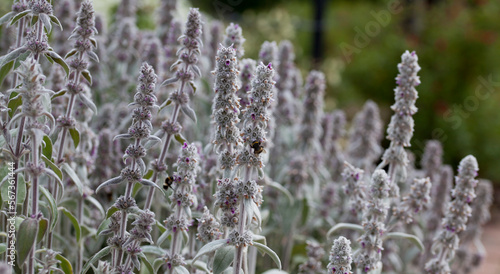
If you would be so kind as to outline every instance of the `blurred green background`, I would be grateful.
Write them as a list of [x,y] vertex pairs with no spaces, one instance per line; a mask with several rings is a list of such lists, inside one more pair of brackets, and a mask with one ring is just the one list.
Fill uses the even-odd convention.
[[[417,89],[419,93],[417,104],[419,110],[415,117],[415,132],[411,148],[419,160],[426,140],[433,138],[442,141],[445,152],[445,163],[451,164],[456,168],[460,159],[469,154],[474,154],[479,160],[481,177],[491,179],[500,187],[500,172],[495,172],[500,165],[500,38],[500,1],[476,0],[441,1],[437,0],[357,0],[321,0],[324,2],[322,28],[322,57],[316,65],[326,74],[328,82],[327,109],[344,108],[350,119],[368,98],[379,104],[386,126],[392,113],[390,107],[394,100],[393,91],[401,54],[406,50],[416,51],[419,57],[421,84]],[[302,69],[304,77],[313,66],[313,33],[315,6],[319,0],[217,0],[213,1],[201,0],[184,1],[179,0],[180,8],[185,10],[190,5],[198,7],[212,19],[239,23],[247,40],[245,44],[246,57],[257,58],[260,47],[263,41],[289,39],[295,46],[298,66]],[[139,0],[139,28],[155,28],[154,12],[159,0]],[[115,10],[120,0],[95,0],[95,6],[101,12],[110,15]],[[12,2],[3,0],[0,4],[0,12],[4,14]],[[349,62],[345,50],[348,46],[353,51]],[[360,31],[365,38],[365,43],[359,43]],[[482,79],[489,79],[493,82],[486,86]],[[375,17],[386,15],[382,22]]]
[[[500,187],[500,172],[496,172],[500,164],[500,1],[435,1],[391,1],[381,0],[349,1],[326,0],[322,28],[324,57],[320,60],[319,68],[325,72],[328,80],[327,109],[343,108],[350,119],[368,98],[379,103],[386,126],[392,114],[390,106],[394,101],[395,78],[400,57],[405,50],[416,51],[419,57],[421,85],[417,87],[419,98],[417,102],[418,112],[415,116],[415,132],[411,148],[419,160],[426,140],[433,138],[442,141],[445,152],[445,162],[456,168],[461,158],[472,153],[478,158],[480,166],[480,176],[494,180]],[[279,1],[251,1],[227,0],[215,1],[191,0],[192,5],[197,6],[217,19],[228,21],[236,21],[242,26],[246,40],[245,49],[247,56],[256,58],[261,44],[264,40],[275,40],[290,39],[295,46],[297,62],[305,75],[312,66],[313,31],[316,1],[283,0]],[[355,40],[357,33],[356,28],[368,37],[368,42],[363,44]],[[349,63],[342,47],[356,47]],[[489,91],[481,78],[492,80]],[[377,20],[375,15],[389,15],[388,20]]]

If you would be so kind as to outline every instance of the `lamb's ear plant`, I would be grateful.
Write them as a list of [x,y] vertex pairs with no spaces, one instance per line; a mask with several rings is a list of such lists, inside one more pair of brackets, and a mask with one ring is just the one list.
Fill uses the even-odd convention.
[[478,171],[478,164],[475,156],[469,155],[461,160],[458,170],[458,174],[455,178],[455,186],[451,193],[452,200],[448,205],[445,216],[442,220],[440,230],[434,239],[434,243],[431,251],[435,256],[425,264],[425,272],[432,274],[447,274],[451,273],[450,262],[455,257],[455,253],[459,246],[459,237],[462,232],[466,230],[467,226],[467,222],[472,213],[472,209],[469,204],[474,202],[476,196],[475,192],[475,188],[478,182],[475,178]]
[[[148,234],[151,230],[151,224],[154,223],[154,214],[147,210],[141,212],[137,207],[136,202],[132,195],[132,191],[135,184],[139,183],[146,186],[160,188],[153,182],[143,178],[146,171],[146,165],[143,158],[147,155],[143,142],[160,142],[159,138],[150,134],[152,127],[151,121],[152,117],[152,111],[156,105],[156,97],[154,94],[157,77],[152,67],[147,64],[143,64],[141,68],[140,75],[138,79],[137,92],[134,97],[134,101],[130,106],[136,106],[132,112],[132,123],[129,128],[127,133],[115,136],[115,139],[132,139],[133,143],[128,146],[122,158],[124,162],[128,161],[128,165],[122,169],[121,174],[117,177],[108,180],[102,183],[96,190],[97,192],[104,187],[115,185],[125,182],[126,186],[125,195],[119,197],[114,204],[115,212],[110,226],[109,227],[114,235],[108,239],[108,245],[107,249],[111,248],[112,258],[112,267],[117,271],[122,271],[126,272],[140,268],[139,259],[142,255],[139,245],[143,241],[153,242]],[[138,216],[133,224],[136,227],[127,233],[128,213],[137,212]],[[87,269],[90,267],[87,262]]]

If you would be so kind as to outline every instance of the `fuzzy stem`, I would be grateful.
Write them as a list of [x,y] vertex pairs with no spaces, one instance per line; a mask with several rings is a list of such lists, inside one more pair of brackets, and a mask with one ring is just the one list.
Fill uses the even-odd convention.
[[[81,242],[78,242],[77,259],[75,269],[75,273],[80,273],[83,265],[83,254],[84,250],[83,245],[83,241],[79,241]],[[79,197],[78,200],[78,206],[77,219],[80,224],[84,223],[83,222],[83,219],[84,203],[83,197]]]
[[[171,142],[172,136],[171,134],[167,134],[166,140],[163,147],[159,157],[156,162],[158,166],[164,163],[169,147]],[[155,188],[151,187],[148,193],[148,195],[145,203],[144,210],[150,209],[153,198],[155,192]],[[174,125],[177,121],[180,108],[180,105],[176,103],[174,108],[173,115],[170,122]],[[154,169],[152,181],[156,182],[158,178],[158,171]],[[181,95],[185,86],[185,81],[181,81],[181,85],[179,91]],[[184,72],[188,71],[191,65],[185,64]],[[188,54],[191,55],[191,50],[189,50]]]
[[[173,234],[172,237],[172,244],[170,250],[170,255],[172,256],[177,253],[178,246],[179,232],[181,230],[177,229],[176,229]],[[182,210],[181,205],[177,205],[176,210],[176,219],[179,220],[182,216]],[[173,268],[171,268],[168,270],[168,274],[172,274],[173,272]],[[185,189],[181,189],[182,193],[184,190]],[[183,188],[184,188],[184,186],[180,186]]]
[[[236,248],[235,253],[235,260],[233,268],[233,273],[235,274],[239,274],[242,266],[243,255],[243,251],[244,247],[241,245]],[[240,208],[238,232],[240,236],[242,236],[244,232],[246,220],[245,212],[244,197],[241,197],[240,204]]]

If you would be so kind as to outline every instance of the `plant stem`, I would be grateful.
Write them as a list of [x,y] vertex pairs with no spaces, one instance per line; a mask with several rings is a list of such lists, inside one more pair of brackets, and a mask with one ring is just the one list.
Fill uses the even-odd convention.
[[[83,253],[84,249],[83,246],[83,239],[82,239],[78,242],[77,259],[75,269],[75,273],[80,273],[82,269],[83,263]],[[83,197],[79,197],[78,200],[77,219],[79,224],[83,224],[83,220],[84,202]]]

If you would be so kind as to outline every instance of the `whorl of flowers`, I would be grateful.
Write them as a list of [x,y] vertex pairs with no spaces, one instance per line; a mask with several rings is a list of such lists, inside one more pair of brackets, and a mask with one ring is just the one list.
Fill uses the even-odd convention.
[[[202,24],[201,15],[197,8],[190,8],[186,22],[184,34],[177,39],[182,42],[181,48],[177,51],[178,61],[172,65],[171,69],[176,69],[177,71],[175,76],[163,82],[162,85],[165,85],[173,83],[179,80],[185,84],[188,84],[194,87],[194,77],[201,77],[201,70],[197,65],[199,57],[201,53],[201,48],[203,44],[201,39],[202,29]],[[183,104],[181,108],[185,114],[187,112],[186,108],[187,104]],[[172,92],[170,100],[175,101],[173,97],[177,92]],[[179,68],[180,64],[184,64],[184,68]]]
[[358,268],[365,272],[371,271],[377,268],[382,257],[383,243],[382,238],[385,231],[385,227],[384,223],[387,214],[387,210],[389,206],[387,201],[386,201],[389,196],[390,186],[389,178],[385,171],[377,168],[373,173],[367,202],[367,206],[364,212],[362,225],[364,229],[364,233],[358,240],[361,245],[361,249],[355,256],[354,260]]
[[195,144],[189,144],[185,143],[182,147],[176,163],[174,165],[177,169],[173,176],[174,181],[175,185],[171,200],[179,206],[186,207],[196,206],[196,197],[192,194],[194,185],[196,181],[197,174],[200,170],[199,163],[199,156],[197,148]]
[[46,125],[41,124],[36,120],[40,117],[44,116],[54,123],[54,119],[51,114],[47,112],[42,103],[42,99],[41,95],[47,94],[51,96],[54,92],[45,88],[43,85],[46,78],[42,73],[41,67],[35,59],[29,56],[25,61],[21,62],[21,65],[14,71],[20,76],[22,81],[22,85],[15,89],[11,90],[11,92],[16,92],[19,94],[10,100],[14,100],[21,96],[22,100],[21,112],[15,115],[10,122],[11,124],[21,117],[25,117],[30,118],[31,127],[38,128],[48,134],[50,130]]
[[235,227],[238,222],[238,217],[239,212],[238,207],[238,196],[234,187],[238,182],[237,178],[232,180],[228,178],[219,179],[217,185],[217,190],[213,197],[215,197],[214,206],[219,208],[221,211],[221,216],[219,217],[221,224],[225,227]]
[[414,179],[409,192],[406,196],[403,197],[399,205],[393,208],[393,212],[394,216],[407,224],[412,223],[416,214],[423,210],[426,210],[431,200],[429,193],[431,188],[431,183],[429,178],[425,178],[423,179]]
[[438,255],[429,261],[425,266],[426,272],[434,274],[441,274],[450,273],[449,261],[454,258],[455,252],[459,244],[459,238],[458,234],[466,229],[467,222],[472,213],[472,209],[469,204],[473,201],[476,196],[474,190],[477,184],[476,178],[478,170],[478,164],[475,156],[468,155],[459,163],[458,174],[455,178],[455,187],[452,191],[451,195],[453,199],[449,204],[446,212],[441,224],[441,229],[435,237],[434,244],[432,248],[433,252],[439,251]]
[[356,115],[353,122],[353,126],[350,134],[349,145],[347,151],[350,161],[352,161],[355,166],[359,166],[368,171],[371,170],[374,163],[379,157],[382,152],[382,148],[380,144],[383,134],[382,122],[380,117],[378,105],[369,99],[364,105],[362,110],[358,113]]
[[[237,146],[240,141],[240,132],[237,126],[239,122],[238,115],[240,106],[238,97],[235,95],[238,88],[237,84],[238,66],[238,62],[236,56],[236,51],[231,47],[228,48],[221,46],[218,50],[216,61],[215,74],[215,95],[213,105],[213,117],[215,121],[216,128],[215,137],[212,142],[217,145],[216,152],[222,147],[228,149],[233,146]],[[232,169],[235,164],[229,164],[227,168]],[[232,153],[231,149],[220,154]],[[231,156],[228,158],[235,158],[235,156]]]
[[251,101],[248,95],[252,88],[252,81],[254,76],[256,65],[256,61],[252,59],[247,58],[241,60],[240,67],[241,69],[240,74],[240,78],[241,86],[236,95],[240,98],[240,104],[242,110],[246,108],[250,103]]
[[339,238],[335,240],[331,249],[329,257],[329,263],[327,269],[329,274],[351,274],[352,252],[350,244],[351,244],[351,241],[341,235]]
[[199,222],[198,229],[197,238],[204,243],[208,243],[220,238],[222,233],[220,231],[220,224],[210,212],[206,206],[203,209],[203,213],[202,217],[197,221]]
[[347,214],[354,217],[361,216],[361,213],[365,210],[366,196],[366,187],[363,180],[364,174],[364,170],[355,167],[348,162],[344,162],[344,166],[341,175],[343,179],[346,183],[343,187],[343,191],[348,198],[349,202]]
[[33,0],[28,3],[29,9],[31,9],[34,15],[38,15],[39,16],[41,14],[52,15],[53,12],[52,5],[48,2],[44,0]]
[[311,71],[307,78],[305,87],[306,93],[304,100],[304,111],[302,119],[300,132],[299,134],[305,148],[306,147],[312,147],[319,150],[319,144],[317,143],[321,134],[321,118],[323,114],[323,107],[324,103],[323,99],[325,92],[325,77],[323,73],[318,71]]
[[[138,245],[142,242],[147,242],[152,244],[153,242],[150,234],[152,230],[153,226],[156,222],[154,213],[148,210],[143,210],[145,211],[141,211],[135,220],[132,224],[134,227],[130,231],[130,235],[127,240],[124,244],[124,246],[130,245],[135,246],[133,245]],[[136,268],[140,268],[137,265]]]
[[387,130],[387,139],[391,141],[390,147],[384,153],[380,167],[390,165],[390,172],[391,181],[397,183],[402,182],[406,180],[406,167],[408,164],[408,157],[404,147],[409,147],[411,138],[412,138],[414,129],[414,121],[412,117],[417,111],[415,104],[418,95],[415,87],[420,84],[420,80],[417,74],[420,68],[417,62],[419,57],[414,53],[406,51],[402,56],[402,61],[398,66],[399,73],[396,79],[397,86],[395,90],[395,104],[390,107],[394,112]]
[[223,45],[226,47],[232,47],[236,52],[236,56],[239,60],[240,59],[242,58],[244,54],[244,50],[243,43],[247,40],[243,37],[242,33],[242,29],[238,24],[230,23],[230,24],[226,29],[223,41]]
[[316,273],[323,273],[322,260],[325,254],[325,252],[323,248],[317,243],[310,241],[306,241],[307,247],[306,246],[307,253],[307,257],[308,257],[307,261],[300,265],[299,266],[299,272],[297,272],[303,274]]
[[439,176],[441,171],[443,151],[442,146],[440,142],[436,140],[430,140],[426,142],[426,143],[423,155],[422,154],[421,165],[425,172],[425,176],[429,177],[433,185],[438,185]]
[[268,64],[272,64],[273,66],[277,66],[278,60],[278,47],[275,41],[269,42],[270,41],[265,41],[261,46],[261,48],[259,52],[259,61],[266,65]]

